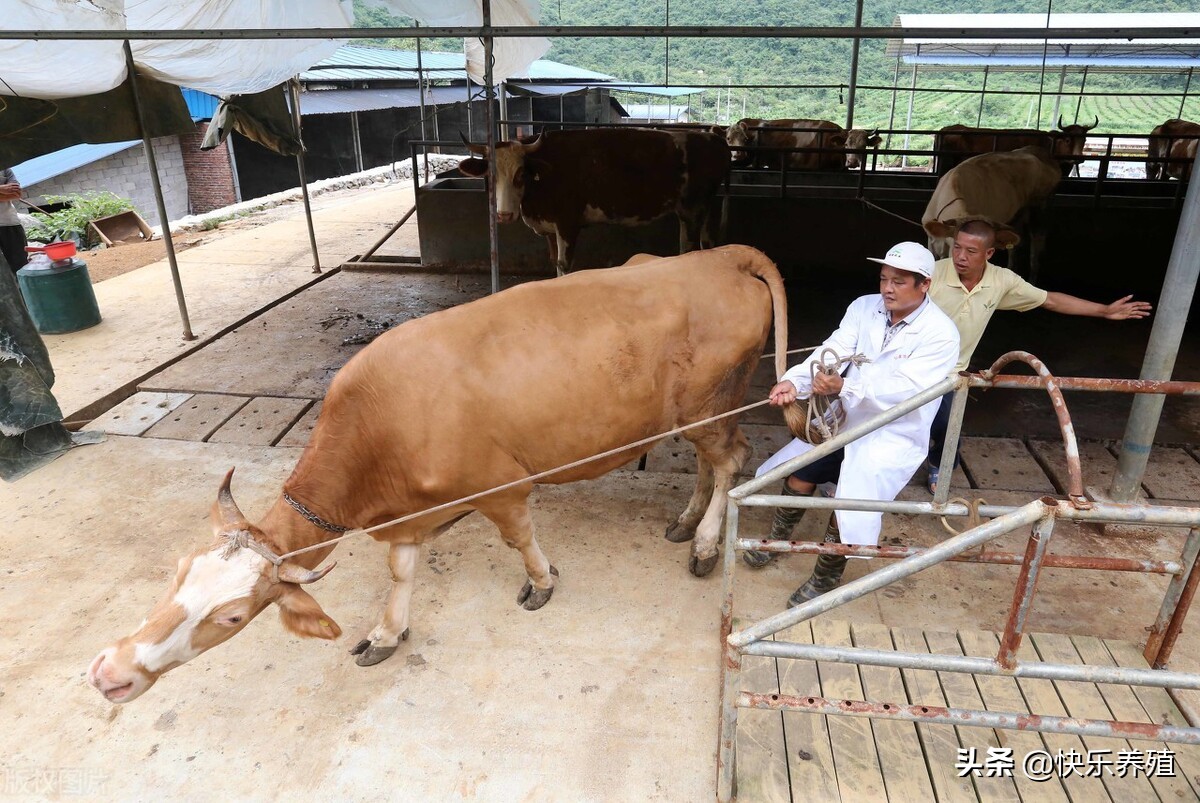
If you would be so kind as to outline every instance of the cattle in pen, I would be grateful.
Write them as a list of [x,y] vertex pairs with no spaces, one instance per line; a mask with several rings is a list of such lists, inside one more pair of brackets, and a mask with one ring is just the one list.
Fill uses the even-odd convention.
[[[1038,261],[1045,237],[1038,209],[1054,192],[1062,178],[1057,162],[1045,148],[1025,147],[1017,150],[982,154],[969,158],[940,178],[922,217],[922,225],[928,235],[928,246],[937,258],[948,257],[958,223],[969,217],[982,217],[997,224],[1006,224],[1017,229],[1026,228],[1029,235],[1031,272],[1036,275]],[[998,236],[998,245],[1012,247],[1017,243]]]
[[876,148],[882,142],[877,130],[854,129],[846,130],[841,126],[828,120],[802,119],[788,119],[766,120],[755,118],[745,118],[727,128],[726,137],[735,165],[779,170],[786,163],[788,169],[801,171],[859,169],[867,149]]
[[[775,374],[786,371],[787,324],[784,285],[772,261],[754,248],[732,245],[671,258],[635,257],[625,266],[530,283],[403,323],[366,346],[335,376],[309,442],[278,497],[256,524],[234,502],[228,473],[211,511],[212,541],[181,560],[166,593],[136,630],[98,653],[87,672],[90,683],[111,702],[128,702],[146,691],[161,675],[234,636],[266,608],[276,604],[288,632],[332,640],[342,631],[308,590],[333,567],[316,569],[336,547],[324,543],[342,531],[387,525],[369,535],[389,545],[388,564],[394,582],[375,628],[353,649],[361,666],[387,659],[410,634],[409,608],[421,546],[476,510],[495,525],[503,542],[520,553],[523,564],[518,603],[530,611],[547,604],[560,578],[534,536],[529,501],[535,475],[569,466],[538,481],[557,484],[599,477],[646,453],[654,443],[624,447],[740,407],[774,323]],[[683,432],[696,449],[698,470],[694,494],[665,534],[673,542],[693,541],[688,568],[699,577],[716,565],[727,495],[751,451],[747,440],[731,415]],[[319,549],[279,560],[290,552],[321,544]],[[495,599],[492,588],[471,592]],[[574,465],[612,450],[606,458]]]
[[[560,276],[572,269],[578,235],[584,225],[597,223],[644,224],[673,213],[680,219],[680,253],[714,245],[719,224],[718,191],[729,173],[730,155],[725,140],[710,131],[612,128],[547,131],[528,141],[506,141],[495,145],[497,220],[503,224],[521,218],[529,228],[546,239],[551,260]],[[470,177],[488,174],[488,147],[463,140],[474,157],[460,163],[459,170]]]
[[1188,180],[1191,174],[1192,166],[1196,156],[1197,142],[1200,138],[1200,124],[1176,118],[1172,118],[1153,129],[1148,140],[1148,158],[1146,172],[1147,178],[1154,180],[1173,177]]
[[1091,126],[1064,123],[1060,114],[1057,129],[1048,132],[1034,129],[1009,129],[979,128],[956,124],[943,127],[934,137],[936,171],[940,176],[972,156],[997,151],[1011,151],[1026,147],[1041,147],[1047,149],[1060,166],[1062,176],[1066,177],[1081,163],[1087,133],[1098,125],[1098,116]]

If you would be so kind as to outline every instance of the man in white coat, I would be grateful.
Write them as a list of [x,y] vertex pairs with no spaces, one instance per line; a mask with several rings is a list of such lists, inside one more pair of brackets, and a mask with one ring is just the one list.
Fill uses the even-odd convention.
[[[807,361],[789,369],[769,393],[772,406],[783,406],[814,394],[838,397],[846,413],[846,429],[867,420],[949,376],[959,356],[959,333],[953,322],[927,297],[936,260],[923,245],[904,241],[891,248],[883,259],[869,258],[880,265],[880,293],[860,297],[849,306],[838,328]],[[935,400],[792,474],[784,483],[785,495],[810,495],[820,484],[837,482],[835,497],[892,501],[926,458],[931,423],[939,405]],[[878,544],[882,514],[877,512],[835,511],[825,536],[825,542],[870,545]],[[846,557],[820,555],[810,579],[791,595],[788,606],[795,606],[838,587],[846,564]],[[867,361],[851,363],[843,375],[818,372],[813,379],[810,366],[827,347],[843,359],[862,354]],[[803,511],[795,508],[777,508],[770,539],[786,541]],[[814,447],[797,438],[761,466],[759,475]],[[774,556],[770,553],[747,551],[743,559],[753,567],[765,566]]]

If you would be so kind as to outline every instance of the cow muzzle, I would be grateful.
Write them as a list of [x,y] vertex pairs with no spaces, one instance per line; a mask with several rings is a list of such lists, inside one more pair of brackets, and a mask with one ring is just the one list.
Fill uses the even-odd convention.
[[496,216],[498,223],[510,223],[515,221],[517,215],[513,212],[507,211],[497,211]]
[[111,703],[123,704],[137,698],[153,685],[157,678],[150,676],[134,667],[123,667],[118,650],[114,647],[109,647],[97,655],[89,667],[87,675],[89,684],[98,690]]

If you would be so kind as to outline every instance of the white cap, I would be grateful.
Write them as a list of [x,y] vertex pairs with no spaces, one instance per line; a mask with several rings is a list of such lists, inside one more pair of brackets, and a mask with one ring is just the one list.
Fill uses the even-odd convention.
[[913,272],[928,278],[932,277],[935,259],[933,255],[926,247],[915,242],[907,241],[896,244],[888,251],[884,258],[866,258],[871,261],[887,265],[895,268]]

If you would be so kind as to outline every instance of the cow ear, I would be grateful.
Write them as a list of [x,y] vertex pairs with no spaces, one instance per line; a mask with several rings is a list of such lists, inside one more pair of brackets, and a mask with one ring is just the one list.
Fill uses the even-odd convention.
[[952,236],[953,229],[952,226],[945,222],[937,220],[931,220],[924,223],[923,227],[930,236],[936,238],[946,238]]
[[1019,234],[1014,229],[996,227],[995,234],[995,246],[999,248],[1011,250],[1019,244],[1020,240]]
[[867,144],[871,147],[878,147],[882,143],[883,139],[880,135],[875,135],[867,140]]
[[289,632],[302,637],[320,638],[330,640],[335,639],[341,635],[341,628],[322,609],[313,597],[297,585],[289,583],[284,583],[279,597],[276,601],[279,606],[282,623]]
[[488,163],[486,160],[472,157],[461,161],[458,166],[459,171],[465,175],[473,177],[482,177],[488,174]]

